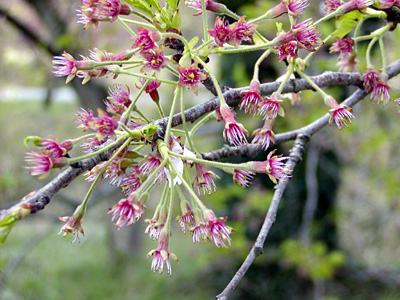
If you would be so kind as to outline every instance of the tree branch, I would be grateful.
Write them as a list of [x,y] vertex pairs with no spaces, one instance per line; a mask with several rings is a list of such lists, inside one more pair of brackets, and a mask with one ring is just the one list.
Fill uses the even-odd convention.
[[[281,180],[276,187],[272,200],[263,224],[255,243],[245,260],[232,279],[221,294],[215,297],[219,300],[227,300],[230,295],[238,284],[257,257],[263,253],[263,246],[270,229],[275,221],[280,201],[289,182],[289,177],[285,180]],[[290,157],[284,167],[291,170],[288,175],[291,175],[295,166],[301,161],[305,145],[310,140],[310,135],[306,133],[303,133],[298,135],[291,150]]]
[[[26,196],[19,202],[8,208],[0,211],[0,222],[10,215],[20,219],[45,208],[52,198],[58,191],[67,186],[78,176],[85,171],[89,170],[102,161],[108,160],[115,149],[121,145],[116,146],[94,157],[82,161],[74,165],[69,167],[40,189],[32,192]],[[361,83],[361,73],[350,73],[328,72],[321,75],[309,77],[321,87],[326,86],[342,85],[343,86],[354,85],[359,86]],[[328,114],[309,125],[293,131],[276,135],[275,140],[276,144],[295,139],[298,134],[302,133],[313,134],[328,123],[329,117]],[[185,117],[188,122],[193,122],[205,114],[215,109],[219,103],[218,98],[215,97],[203,103],[190,108],[185,111]],[[287,93],[292,92],[296,92],[307,89],[311,89],[309,83],[302,79],[293,79],[286,84],[283,92]],[[227,103],[232,104],[238,101],[242,98],[242,92],[250,87],[231,89],[223,94]],[[352,106],[365,97],[366,93],[360,89],[344,102],[347,106]],[[266,83],[261,85],[261,91],[263,95],[267,95],[277,90],[279,83],[274,82],[272,83]],[[400,73],[400,59],[388,66],[388,74],[390,78]],[[229,147],[225,154],[231,153],[231,150],[236,151],[248,151],[247,148],[257,147],[257,145],[248,145],[240,147]],[[176,126],[182,124],[182,117],[180,113],[173,115],[172,126]],[[154,122],[155,125],[165,126],[169,118],[163,118]],[[220,150],[212,152],[217,154],[220,158],[229,156],[220,154]],[[204,154],[204,158],[211,160],[215,158],[211,155]]]

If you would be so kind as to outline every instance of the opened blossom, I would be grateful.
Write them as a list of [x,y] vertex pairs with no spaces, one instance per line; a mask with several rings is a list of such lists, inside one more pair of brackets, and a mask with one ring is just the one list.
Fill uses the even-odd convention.
[[86,76],[82,70],[88,70],[92,69],[95,65],[92,61],[86,59],[82,60],[76,60],[73,56],[69,54],[65,52],[60,56],[54,56],[52,63],[53,65],[53,69],[52,73],[57,77],[62,77],[67,76],[66,83],[70,82],[75,76],[82,78]]
[[64,238],[67,234],[72,234],[76,236],[72,242],[75,242],[75,240],[79,240],[77,241],[80,242],[79,238],[79,234],[82,234],[84,237],[84,231],[82,225],[82,220],[84,213],[84,209],[81,205],[77,207],[75,211],[71,217],[66,216],[64,217],[60,217],[59,220],[60,220],[67,223],[62,226],[62,227],[59,233],[58,234],[64,233],[63,234]]
[[329,124],[330,124],[334,121],[339,129],[341,130],[344,126],[348,127],[348,123],[351,123],[351,119],[353,119],[354,115],[352,114],[353,110],[349,107],[343,104],[339,105],[333,97],[329,97],[326,101],[326,103],[330,108],[329,113],[331,116],[329,120]]
[[285,167],[284,161],[290,158],[288,157],[283,157],[282,154],[277,156],[271,156],[275,153],[276,149],[268,154],[266,161],[253,161],[247,163],[252,171],[259,173],[266,173],[269,177],[272,182],[276,184],[278,181],[285,180],[288,176],[288,171]]
[[42,175],[42,178],[48,174],[51,169],[57,168],[61,168],[68,165],[68,159],[64,157],[51,157],[49,152],[41,152],[39,153],[31,151],[26,154],[25,161],[31,166],[25,167],[30,170],[29,174],[33,176]]
[[142,68],[141,69],[142,72],[153,71],[157,71],[157,72],[161,71],[161,68],[165,66],[168,62],[169,60],[164,56],[164,52],[162,47],[160,47],[153,50],[149,50],[148,52],[145,52],[141,55],[143,56],[145,60]]
[[159,34],[155,32],[151,32],[148,30],[144,28],[139,26],[137,30],[138,30],[138,36],[134,37],[134,43],[132,47],[134,47],[139,48],[142,53],[148,52],[148,51],[157,49],[158,47],[156,43],[160,38]]
[[250,37],[253,35],[255,30],[257,26],[257,24],[250,24],[244,21],[244,16],[242,16],[238,21],[231,24],[229,28],[230,32],[230,39],[228,42],[236,47],[240,45],[242,41],[250,41],[251,39]]
[[243,187],[247,187],[251,184],[251,180],[252,180],[255,174],[256,173],[243,169],[234,169],[233,172],[233,179],[234,183],[238,184]]
[[162,231],[160,235],[160,237],[158,241],[158,245],[157,249],[150,251],[147,255],[147,257],[153,256],[153,258],[151,266],[151,270],[154,272],[158,271],[160,275],[161,274],[162,274],[164,269],[164,265],[165,265],[167,269],[167,273],[171,275],[172,271],[171,268],[170,257],[174,259],[175,261],[179,262],[177,257],[174,253],[170,253],[168,250],[169,239],[169,235],[166,231]]
[[208,209],[208,210],[204,212],[204,217],[206,221],[206,226],[209,236],[214,243],[216,247],[221,247],[219,246],[227,247],[225,243],[231,244],[231,240],[230,233],[234,230],[224,224],[226,223],[227,217],[216,218],[214,212]]
[[106,97],[108,101],[104,101],[107,107],[107,112],[114,114],[120,114],[120,115],[128,108],[132,101],[130,99],[130,90],[128,86],[127,85],[125,89],[121,84],[117,84],[116,86],[115,84],[113,89],[109,88],[109,97]]
[[263,150],[267,150],[269,146],[271,141],[274,142],[274,134],[272,130],[272,127],[274,123],[274,119],[271,119],[267,118],[264,123],[263,127],[258,129],[254,130],[252,134],[254,137],[251,143],[261,145]]
[[270,9],[266,14],[269,18],[276,18],[286,13],[292,16],[297,16],[303,13],[305,8],[309,5],[307,0],[281,0],[281,3],[280,3],[276,6]]
[[178,68],[179,74],[180,75],[178,83],[178,87],[186,87],[190,89],[197,95],[198,91],[198,84],[202,82],[203,80],[207,79],[208,75],[202,70],[198,67],[198,63],[194,62],[193,64],[186,68],[178,64]]
[[281,105],[284,101],[279,99],[279,94],[275,93],[274,93],[269,97],[265,97],[265,98],[262,103],[260,103],[258,111],[258,115],[264,116],[263,117],[263,119],[268,119],[266,118],[275,119],[279,113],[280,116],[285,116],[284,111]]
[[341,60],[349,54],[350,55],[354,54],[353,53],[354,40],[351,38],[342,38],[342,39],[335,37],[336,41],[330,48],[330,53],[339,53],[339,58],[337,59]]
[[181,205],[182,213],[181,215],[177,216],[176,220],[178,221],[179,226],[183,232],[184,233],[186,233],[186,228],[190,229],[191,228],[196,224],[193,212],[188,204],[186,202],[186,205]]
[[214,29],[212,30],[208,30],[209,34],[214,38],[215,42],[218,46],[222,47],[224,43],[227,43],[232,39],[231,32],[229,25],[229,22],[224,20],[224,18],[221,19],[219,16],[217,16],[214,25]]
[[376,86],[378,82],[379,76],[379,72],[374,69],[370,68],[369,67],[362,78],[363,82],[364,90],[368,93],[375,89]]
[[241,123],[235,122],[234,115],[231,109],[228,105],[223,105],[216,108],[216,110],[218,117],[218,121],[223,121],[225,124],[223,133],[224,141],[228,140],[230,144],[238,146],[247,143],[246,135],[248,135],[248,132]]
[[250,85],[250,89],[242,92],[243,96],[242,100],[239,104],[240,109],[244,108],[246,113],[255,113],[262,99],[260,91],[260,83],[257,79],[253,79]]
[[390,99],[390,94],[391,86],[387,83],[387,79],[383,78],[383,76],[381,76],[381,77],[378,81],[375,86],[372,90],[371,97],[372,103],[375,104],[375,103],[380,104],[384,106],[389,103]]
[[136,197],[138,197],[133,193],[126,198],[122,199],[116,204],[111,208],[110,208],[108,213],[112,215],[112,222],[115,221],[115,225],[119,231],[123,226],[131,226],[143,216],[146,207],[141,201],[137,201]]
[[83,6],[81,6],[78,15],[79,19],[78,23],[84,24],[84,29],[89,28],[92,24],[95,29],[97,27],[99,22],[104,21],[114,22],[119,15],[130,15],[131,11],[128,5],[121,4],[119,0],[82,0]]
[[273,47],[277,50],[278,58],[278,62],[281,62],[285,60],[289,61],[292,58],[296,58],[298,57],[297,53],[298,49],[297,42],[295,41],[290,41],[290,42],[283,44],[279,46]]
[[194,181],[193,186],[196,186],[199,193],[201,188],[205,194],[211,194],[211,193],[216,191],[216,185],[213,179],[214,178],[219,178],[215,173],[206,169],[204,164],[199,163],[195,163],[196,171],[196,175]]

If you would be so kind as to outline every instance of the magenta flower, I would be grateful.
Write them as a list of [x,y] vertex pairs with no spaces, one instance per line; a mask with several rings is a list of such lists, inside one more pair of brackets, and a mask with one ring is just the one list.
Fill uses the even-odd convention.
[[[156,169],[161,163],[162,162],[162,158],[160,154],[150,154],[150,153],[145,155],[145,159],[141,162],[139,169],[140,172],[148,176],[153,173]],[[161,181],[166,178],[166,174],[162,168],[156,176],[155,181]]]
[[372,5],[374,2],[374,0],[349,0],[351,1],[347,2],[340,6],[339,10],[344,14],[345,14],[352,11],[357,10],[361,12],[365,9]]
[[390,101],[390,92],[391,86],[387,83],[387,79],[385,79],[381,77],[378,81],[375,86],[372,90],[371,96],[372,104],[375,104],[375,102],[384,106]]
[[124,180],[121,186],[125,194],[126,193],[132,193],[138,189],[141,185],[141,176],[140,167],[136,165],[132,166],[131,165],[131,170],[130,172]]
[[120,15],[130,15],[131,11],[128,5],[121,4],[119,0],[82,0],[83,6],[81,6],[79,11],[78,17],[80,17],[78,23],[85,24],[84,29],[88,29],[92,24],[94,28],[97,28],[98,22],[103,21],[108,21],[113,22]]
[[[204,3],[205,1],[206,10],[217,13],[222,13],[226,11],[226,6],[220,3],[209,0],[205,0]],[[202,1],[200,0],[187,0],[184,4],[191,8],[198,10],[198,11],[194,16],[200,15],[202,12]]]
[[304,21],[297,25],[293,25],[290,31],[279,36],[274,39],[278,46],[293,41],[297,41],[298,48],[303,48],[311,52],[315,51],[317,48],[323,44],[322,40],[319,37],[320,33],[316,31],[317,27],[313,23],[311,19],[309,19]]
[[[145,92],[150,95],[150,96],[154,102],[158,102],[159,100],[159,94],[157,90],[158,88],[161,84],[161,82],[151,80],[147,85],[145,88]],[[145,85],[146,79],[142,78],[141,78],[139,80],[143,87],[144,83]],[[138,88],[141,88],[137,86],[135,86]]]
[[278,114],[283,117],[285,115],[283,109],[281,105],[284,101],[279,99],[279,95],[277,93],[273,93],[270,97],[265,97],[264,101],[261,103],[257,114],[263,116],[263,119],[268,119],[266,118],[274,119],[276,118]]
[[343,3],[339,0],[325,0],[324,2],[323,9],[325,13],[325,14],[329,14],[337,10]]
[[208,30],[209,34],[213,37],[215,41],[218,46],[222,47],[224,43],[228,43],[231,39],[232,37],[231,35],[232,33],[230,29],[228,21],[224,21],[224,18],[220,19],[219,15],[218,17],[217,15],[214,26],[214,30]]
[[344,38],[342,39],[335,37],[336,41],[336,43],[332,44],[332,45],[329,50],[330,50],[330,53],[335,53],[339,52],[339,56],[338,60],[342,60],[348,53],[350,57],[351,56],[353,55],[353,51],[354,41],[352,38]]
[[378,8],[383,9],[388,9],[392,7],[397,3],[395,2],[400,2],[397,0],[379,0],[381,1],[377,1],[382,5]]
[[78,118],[73,121],[78,124],[77,128],[83,128],[83,131],[87,131],[90,127],[92,125],[90,125],[94,120],[95,116],[94,118],[93,111],[90,109],[89,108],[87,112],[84,108],[80,108],[80,110],[75,114]]
[[142,53],[148,52],[148,51],[157,49],[158,47],[156,43],[160,38],[160,35],[157,33],[148,31],[148,30],[142,27],[138,27],[138,31],[139,35],[134,38],[134,43],[132,47],[136,47],[139,48]]
[[210,243],[209,233],[209,229],[206,225],[205,223],[199,223],[195,225],[197,226],[191,228],[190,231],[191,236],[192,234],[193,243],[197,243],[199,244],[203,241],[208,243],[209,241]]
[[291,58],[296,58],[298,57],[297,52],[298,50],[297,43],[296,41],[292,41],[282,45],[274,47],[277,50],[278,54],[278,62],[281,62],[286,59],[288,62],[290,59]]
[[89,70],[94,67],[94,63],[91,61],[86,59],[77,61],[73,56],[65,52],[60,56],[54,56],[52,63],[53,65],[53,69],[52,73],[57,77],[62,77],[67,76],[66,83],[70,82],[75,76],[82,78],[84,73],[80,70]]
[[376,86],[378,82],[379,76],[379,72],[373,69],[369,68],[368,68],[362,78],[363,80],[363,84],[365,92],[368,93],[375,89]]
[[56,168],[61,168],[68,165],[68,159],[64,157],[51,157],[48,151],[38,153],[31,151],[26,154],[25,161],[32,166],[30,166],[25,168],[30,169],[29,175],[35,176],[43,174],[40,178],[47,176],[50,170]]
[[244,16],[242,16],[238,21],[229,26],[230,32],[230,38],[229,43],[237,47],[241,44],[242,41],[251,41],[250,36],[252,36],[257,26],[257,24],[253,23],[254,24],[249,24],[244,22]]
[[180,227],[184,234],[186,230],[186,228],[190,229],[192,227],[196,224],[193,212],[188,204],[185,205],[187,206],[183,206],[182,210],[182,214],[178,216],[177,216],[176,220],[177,218]]
[[330,126],[333,120],[335,122],[337,126],[340,130],[345,126],[348,127],[348,122],[351,123],[351,119],[355,116],[352,114],[353,110],[349,107],[343,104],[339,105],[333,97],[328,97],[330,98],[326,100],[326,104],[331,108],[328,113],[331,114],[329,121]]
[[260,92],[260,83],[257,79],[253,79],[250,85],[250,89],[242,92],[244,96],[239,104],[240,109],[245,108],[245,112],[248,113],[255,113],[262,99]]
[[339,62],[337,65],[340,66],[339,71],[342,72],[347,70],[351,72],[354,72],[356,69],[359,62],[359,61],[354,54],[352,54],[345,59]]
[[270,141],[274,142],[274,134],[272,130],[272,127],[274,123],[274,119],[271,119],[267,118],[264,123],[263,127],[258,129],[254,130],[252,134],[254,137],[251,143],[253,144],[257,144],[261,145],[263,150],[267,150],[270,144]]
[[106,137],[109,136],[114,136],[114,130],[117,126],[118,117],[111,117],[107,115],[108,114],[101,109],[99,108],[97,109],[98,113],[98,117],[93,119],[93,121],[89,123],[90,127],[89,128],[94,131],[97,132],[97,137],[101,139]]
[[141,55],[144,57],[145,61],[143,66],[141,70],[141,72],[145,72],[146,71],[151,70],[159,72],[163,66],[164,67],[169,61],[164,55],[163,49],[164,48],[161,47],[145,52]]
[[130,99],[129,94],[130,96],[130,91],[128,86],[127,85],[125,90],[121,84],[116,84],[113,89],[109,88],[109,97],[106,97],[108,101],[104,101],[107,107],[107,112],[114,114],[120,114],[120,115],[128,108],[132,101]]
[[158,271],[160,275],[161,274],[162,274],[164,266],[165,263],[167,270],[167,274],[171,275],[171,265],[169,257],[171,256],[175,261],[179,262],[177,257],[174,253],[170,253],[168,250],[169,239],[169,235],[165,230],[161,232],[159,240],[157,249],[150,251],[147,255],[147,257],[154,256],[152,261],[151,268],[152,272]]
[[112,223],[116,220],[115,225],[119,231],[123,226],[131,226],[143,216],[146,206],[140,201],[136,201],[136,195],[132,193],[126,198],[122,199],[116,204],[111,208],[110,208],[108,213],[112,215]]
[[230,144],[237,146],[242,145],[247,143],[246,135],[248,135],[248,131],[246,130],[242,124],[235,121],[233,113],[228,105],[222,105],[224,106],[217,107],[216,110],[218,117],[218,121],[223,121],[225,124],[223,133],[224,141],[228,140]]
[[195,62],[193,64],[186,68],[181,66],[178,64],[178,69],[180,76],[178,83],[178,87],[186,87],[190,89],[197,95],[198,93],[198,83],[200,83],[205,80],[208,76],[208,75],[204,73],[204,71],[199,68],[198,69],[198,64],[199,63]]
[[197,187],[198,192],[200,193],[200,188],[202,188],[204,194],[211,194],[211,193],[216,191],[216,186],[214,180],[211,178],[219,178],[215,173],[206,169],[204,164],[199,163],[195,163],[196,170],[196,174],[193,185],[196,185]]
[[248,163],[254,172],[262,173],[266,173],[269,177],[271,181],[277,184],[277,180],[284,180],[288,177],[287,170],[284,165],[283,161],[289,159],[289,157],[283,157],[282,155],[276,156],[271,157],[275,153],[276,149],[268,154],[266,161],[253,161]]
[[252,178],[254,177],[255,173],[252,172],[244,169],[234,169],[233,174],[233,179],[234,183],[238,184],[243,187],[248,187],[251,183]]
[[293,16],[297,16],[303,13],[305,8],[309,5],[307,0],[282,0],[281,3],[271,9],[267,12],[267,15],[271,18],[276,18],[286,13]]
[[226,241],[229,245],[231,244],[231,240],[230,233],[234,230],[224,224],[226,222],[227,218],[227,217],[216,218],[214,212],[208,209],[208,210],[204,212],[204,217],[206,221],[206,225],[208,233],[213,241],[216,247],[221,247],[219,246],[227,247],[225,243]]
[[57,139],[53,137],[51,138],[53,139],[39,139],[37,144],[43,151],[45,153],[49,156],[53,158],[63,157],[64,156],[73,148],[73,144],[72,142],[68,140],[61,143],[59,143]]

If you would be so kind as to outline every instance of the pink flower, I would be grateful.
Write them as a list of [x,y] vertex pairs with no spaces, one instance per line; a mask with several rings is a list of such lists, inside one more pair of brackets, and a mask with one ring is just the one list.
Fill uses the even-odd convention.
[[90,109],[89,108],[87,112],[85,109],[81,108],[80,109],[76,114],[76,116],[79,118],[74,120],[75,124],[76,123],[80,125],[76,128],[83,128],[83,131],[87,131],[90,127],[90,124],[93,122],[94,118],[93,111]]
[[244,22],[244,16],[242,16],[238,21],[229,26],[230,32],[230,37],[229,43],[237,47],[241,44],[242,41],[247,41],[251,40],[249,37],[253,35],[255,30],[257,26],[257,24],[249,24]]
[[199,193],[200,193],[200,188],[202,188],[204,194],[211,194],[211,193],[216,191],[216,186],[212,178],[214,177],[219,178],[216,174],[211,171],[209,171],[206,169],[204,164],[199,163],[195,163],[196,170],[195,183],[192,185],[196,185]]
[[218,117],[218,121],[223,121],[225,124],[223,135],[225,141],[228,140],[230,144],[238,146],[247,143],[246,135],[248,135],[248,132],[241,123],[236,122],[233,114],[230,107],[227,105],[222,105],[224,106],[217,107],[216,110]]
[[66,155],[73,148],[73,144],[72,142],[68,140],[61,143],[59,143],[57,139],[53,137],[53,139],[39,139],[38,142],[38,146],[48,155],[53,158],[62,157]]
[[342,39],[335,37],[336,41],[336,43],[332,44],[332,45],[329,50],[330,50],[330,53],[335,53],[340,52],[338,60],[342,60],[348,53],[350,56],[353,55],[353,51],[354,41],[352,38],[344,38]]
[[227,218],[228,217],[222,217],[217,219],[215,215],[211,210],[206,210],[208,211],[204,212],[204,217],[207,223],[206,224],[207,230],[216,247],[221,247],[219,246],[227,247],[225,243],[226,241],[230,246],[231,242],[231,240],[230,233],[234,230],[224,224],[226,222]]
[[193,243],[198,243],[199,245],[201,241],[208,242],[206,243],[210,242],[209,233],[209,229],[206,225],[205,223],[199,223],[195,225],[197,226],[191,228],[190,230],[190,234],[191,234],[193,239]]
[[84,29],[89,28],[92,24],[96,29],[99,21],[108,21],[113,22],[120,15],[129,15],[131,11],[128,5],[121,4],[119,0],[82,0],[83,5],[80,10],[78,10],[80,19],[77,23],[85,24]]
[[136,195],[132,193],[126,198],[122,199],[116,204],[111,208],[110,208],[108,213],[112,215],[112,223],[116,220],[115,225],[119,231],[123,226],[131,226],[143,216],[146,206],[141,202],[136,200]]
[[149,50],[149,51],[142,54],[145,60],[144,64],[141,70],[143,72],[149,70],[151,70],[159,72],[163,66],[167,64],[169,60],[164,56],[163,48],[161,47],[155,49]]
[[115,114],[120,114],[120,115],[128,108],[132,101],[130,99],[129,94],[130,96],[130,91],[128,86],[126,86],[126,91],[124,88],[121,84],[116,84],[113,89],[109,88],[109,97],[106,97],[108,101],[104,101],[107,107],[107,112]]
[[155,50],[158,47],[156,43],[160,38],[160,35],[157,33],[148,31],[148,30],[142,27],[138,27],[138,31],[139,35],[138,36],[134,38],[134,45],[132,46],[139,48],[142,53],[147,52],[151,50]]
[[105,112],[99,108],[97,109],[98,113],[98,117],[93,119],[89,124],[89,128],[94,131],[97,132],[97,137],[101,139],[102,138],[104,138],[108,136],[114,136],[114,130],[117,126],[118,117],[112,117],[108,116],[106,112]]
[[200,83],[208,77],[208,75],[204,73],[204,71],[199,68],[198,69],[198,64],[199,63],[195,62],[193,64],[186,68],[181,66],[178,64],[178,69],[180,76],[178,83],[178,87],[187,87],[190,89],[197,95],[198,87],[198,83]]
[[30,175],[35,176],[43,174],[40,178],[43,178],[48,175],[50,169],[61,168],[68,165],[68,159],[64,157],[51,157],[49,152],[41,152],[39,153],[31,151],[27,153],[25,160],[30,166],[25,168],[30,169]]
[[179,262],[177,257],[174,253],[170,253],[168,250],[169,239],[169,235],[165,230],[161,232],[159,240],[157,249],[150,251],[147,255],[147,257],[154,256],[152,261],[151,268],[152,272],[158,271],[160,275],[161,274],[162,274],[165,263],[167,269],[167,273],[171,275],[171,264],[169,259],[170,255],[175,261]]
[[271,9],[267,12],[267,15],[271,18],[276,18],[286,13],[293,16],[297,16],[303,13],[305,8],[309,5],[307,0],[282,0],[281,3]]
[[260,83],[257,79],[253,79],[250,85],[250,89],[248,90],[243,91],[242,94],[244,95],[240,103],[239,104],[240,109],[245,108],[245,112],[248,113],[255,113],[258,106],[262,100],[262,98],[260,92]]
[[376,104],[374,103],[377,102],[377,104],[382,104],[384,107],[390,100],[390,92],[391,86],[387,83],[387,79],[385,79],[381,77],[378,81],[375,86],[372,90],[371,96],[372,104]]
[[374,70],[375,69],[368,68],[366,73],[365,73],[362,78],[363,80],[364,91],[368,93],[375,89],[376,86],[379,78],[379,74],[378,71]]
[[233,179],[234,183],[238,184],[243,187],[248,187],[251,183],[252,178],[254,177],[255,173],[252,172],[244,169],[234,169],[233,174]]
[[281,105],[284,101],[279,99],[279,95],[277,93],[273,93],[270,97],[265,97],[264,101],[261,103],[257,114],[263,116],[263,119],[268,119],[266,118],[275,119],[279,113],[280,116],[285,116],[284,111]]
[[228,43],[232,37],[231,35],[232,33],[229,27],[229,25],[228,21],[224,21],[224,18],[220,19],[219,15],[218,17],[217,15],[214,26],[214,30],[208,30],[209,34],[213,37],[215,41],[218,46],[222,47],[224,43]]
[[[145,88],[145,92],[150,95],[150,96],[154,102],[158,102],[159,100],[159,94],[157,90],[158,88],[161,84],[161,82],[151,80],[147,85]],[[145,85],[146,79],[142,78],[141,78],[139,80],[143,87],[144,83]],[[141,88],[137,86],[135,86],[138,88]]]
[[196,224],[193,212],[188,204],[185,205],[187,206],[183,206],[182,210],[182,214],[178,216],[177,216],[176,220],[177,218],[180,227],[184,234],[187,227],[189,229],[192,227]]
[[353,72],[355,71],[359,62],[359,61],[353,53],[352,55],[350,55],[345,59],[339,62],[337,65],[340,66],[339,70],[340,72],[347,71],[347,70]]
[[94,67],[94,63],[89,60],[83,60],[77,61],[73,56],[69,54],[65,52],[60,56],[54,56],[52,63],[53,65],[53,69],[52,73],[57,77],[62,77],[67,76],[66,83],[70,82],[75,76],[84,77],[84,73],[79,70],[89,70]]
[[254,172],[262,173],[266,173],[269,177],[271,181],[277,184],[277,180],[285,180],[288,176],[287,172],[288,170],[284,168],[284,164],[283,161],[289,159],[289,157],[282,157],[282,155],[276,156],[271,157],[275,153],[276,149],[268,154],[266,161],[254,161],[248,163]]
[[329,97],[329,100],[327,100],[327,104],[332,108],[329,110],[329,114],[331,114],[331,116],[329,120],[329,124],[331,124],[333,120],[334,121],[339,129],[342,130],[344,124],[344,126],[348,127],[348,122],[351,123],[351,119],[355,116],[352,114],[353,110],[347,106],[343,104],[339,105],[333,97]]
[[[209,0],[205,0],[204,3],[205,1],[206,10],[217,13],[222,13],[226,11],[226,6],[220,3]],[[198,10],[198,11],[194,16],[200,15],[202,12],[202,1],[200,0],[187,0],[184,4],[191,8]]]
[[395,2],[400,2],[397,0],[379,0],[381,1],[377,1],[382,5],[378,8],[383,9],[388,9],[392,7],[397,3]]
[[273,40],[279,45],[285,44],[292,41],[297,41],[297,48],[303,48],[311,52],[315,51],[317,48],[323,44],[322,40],[319,37],[320,33],[316,31],[317,27],[313,23],[311,19],[308,19],[297,25],[293,25],[290,31],[281,35]]
[[325,0],[324,3],[323,9],[325,12],[325,14],[329,14],[337,10],[343,3],[339,0]]
[[135,165],[136,166],[131,166],[132,169],[129,174],[124,180],[122,185],[121,186],[125,194],[126,193],[132,193],[138,189],[141,185],[141,176],[140,167]]
[[251,143],[253,144],[257,144],[261,145],[263,150],[267,150],[270,144],[270,141],[274,142],[274,134],[272,130],[272,127],[274,123],[274,119],[271,119],[267,118],[264,123],[263,127],[258,129],[254,130],[252,134],[254,137]]
[[296,58],[298,57],[297,52],[298,51],[297,42],[295,41],[291,41],[289,42],[279,46],[273,47],[277,50],[278,54],[278,62],[281,62],[286,59],[288,62],[290,59],[291,58]]
[[365,9],[372,5],[374,2],[374,0],[349,0],[351,1],[347,2],[340,6],[339,10],[344,14],[345,14],[352,11],[357,10],[361,12]]
[[76,236],[72,242],[75,242],[75,240],[79,240],[77,241],[80,242],[79,237],[79,233],[83,235],[84,237],[84,231],[82,225],[82,220],[84,212],[81,210],[81,206],[78,206],[73,215],[70,217],[67,216],[58,218],[62,221],[67,223],[63,225],[59,233],[60,235],[63,231],[63,234],[64,238],[67,234],[72,234]]
[[[145,157],[144,161],[142,161],[139,170],[141,172],[148,176],[155,171],[157,167],[161,164],[162,160],[161,156],[157,153],[158,154],[146,154]],[[166,178],[166,175],[163,169],[159,171],[159,172],[156,176],[155,181],[159,180],[160,181]]]

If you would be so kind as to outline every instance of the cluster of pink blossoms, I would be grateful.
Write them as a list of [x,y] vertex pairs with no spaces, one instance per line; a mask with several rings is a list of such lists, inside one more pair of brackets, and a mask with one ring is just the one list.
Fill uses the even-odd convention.
[[390,99],[390,91],[391,87],[387,82],[387,76],[380,73],[372,68],[369,68],[365,74],[364,73],[363,80],[364,88],[367,93],[371,91],[371,99],[373,104],[377,103],[378,104],[385,105],[389,103]]
[[244,21],[244,16],[241,17],[239,21],[230,24],[222,18],[222,19],[217,15],[215,22],[213,30],[208,30],[209,34],[214,38],[216,44],[221,47],[225,44],[230,44],[236,47],[240,45],[242,41],[251,41],[250,37],[254,34],[254,31],[258,24],[250,24]]

